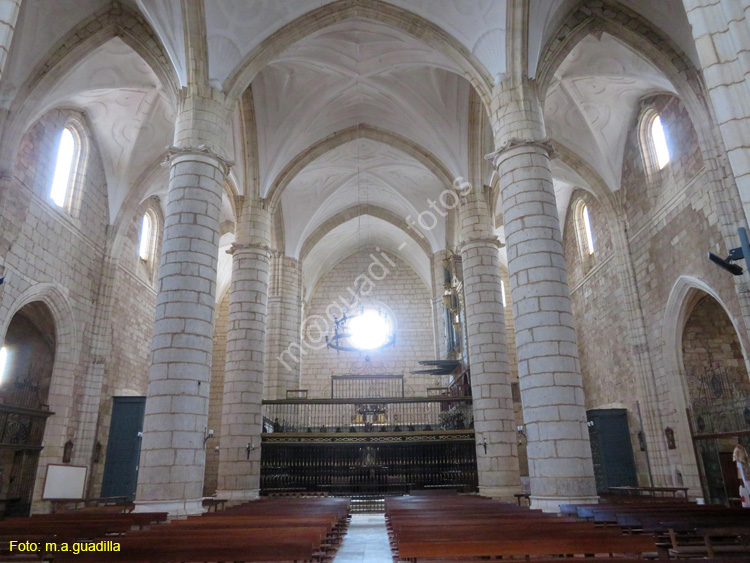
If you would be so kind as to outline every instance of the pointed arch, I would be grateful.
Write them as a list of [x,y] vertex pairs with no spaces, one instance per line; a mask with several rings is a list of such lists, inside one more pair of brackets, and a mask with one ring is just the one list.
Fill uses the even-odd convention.
[[[166,150],[154,158],[129,189],[126,197],[121,204],[116,217],[108,231],[112,248],[111,256],[119,256],[130,222],[153,186],[159,182],[163,182],[168,185],[169,177],[169,168],[163,166],[167,156]],[[224,184],[223,195],[229,201],[236,226],[237,216],[237,200],[239,196],[233,175],[228,175]]]
[[307,166],[321,156],[349,142],[359,139],[366,139],[383,143],[403,152],[413,158],[434,174],[446,188],[452,184],[453,178],[447,167],[431,152],[414,142],[406,138],[387,130],[364,124],[359,124],[348,128],[340,130],[322,139],[294,156],[274,180],[266,196],[273,209],[280,201],[284,191],[296,176]]
[[426,239],[418,238],[405,220],[387,209],[378,206],[368,205],[356,205],[341,211],[314,230],[303,243],[298,260],[303,261],[314,247],[321,240],[331,231],[337,227],[357,217],[365,215],[385,221],[400,229],[410,236],[425,253],[428,257],[432,257],[432,250]]
[[706,93],[702,85],[699,72],[686,54],[648,20],[619,3],[604,2],[604,5],[594,6],[589,2],[582,2],[566,16],[544,46],[540,55],[536,78],[540,99],[544,99],[557,70],[573,49],[585,38],[590,35],[600,36],[603,32],[613,36],[635,52],[640,54],[656,66],[675,87],[682,98],[706,101]]
[[48,51],[47,56],[38,64],[19,88],[11,105],[9,115],[15,116],[5,125],[0,142],[0,168],[11,169],[18,143],[44,96],[78,64],[86,55],[117,36],[138,54],[155,73],[172,104],[176,107],[179,89],[179,81],[165,48],[146,20],[139,13],[116,1],[90,15],[72,29]]
[[620,3],[608,1],[602,3],[582,2],[566,16],[542,49],[536,79],[540,100],[542,104],[556,71],[574,47],[590,34],[597,35],[604,33],[611,35],[635,52],[640,54],[657,67],[675,88],[692,121],[707,168],[707,175],[722,195],[718,198],[721,212],[720,228],[727,245],[731,245],[736,233],[734,226],[745,220],[740,196],[734,178],[721,170],[726,160],[725,151],[717,120],[700,72],[686,54],[668,37],[646,19]]
[[[664,347],[664,360],[666,375],[671,379],[677,376],[681,376],[683,371],[682,350],[682,338],[685,325],[693,307],[699,299],[707,295],[711,297],[720,305],[731,322],[738,337],[747,366],[748,358],[746,350],[746,344],[740,336],[742,333],[734,316],[716,291],[710,286],[696,277],[682,275],[673,286],[668,299],[664,315],[664,324],[662,328],[662,339]],[[683,390],[683,398],[688,397],[684,392],[684,381],[678,385],[674,380],[675,387]]]
[[48,397],[49,408],[54,414],[48,419],[44,433],[44,448],[39,459],[32,503],[38,503],[41,499],[47,465],[59,461],[62,457],[64,444],[73,421],[71,417],[73,410],[76,370],[79,365],[80,344],[76,329],[75,316],[67,294],[67,289],[57,283],[37,283],[16,297],[0,321],[0,335],[3,341],[12,317],[25,306],[35,302],[42,302],[52,313],[55,330],[55,354]]
[[586,188],[593,194],[605,212],[607,222],[614,221],[618,221],[618,213],[619,207],[616,201],[616,197],[609,189],[605,181],[594,168],[574,151],[555,139],[551,141],[554,151],[554,156],[574,170],[587,184]]
[[176,101],[180,89],[178,77],[165,48],[157,35],[142,15],[119,2],[115,1],[94,13],[72,29],[50,49],[47,56],[40,62],[20,89],[17,98],[39,90],[42,83],[48,88],[50,80],[54,82],[80,62],[82,56],[102,45],[114,37],[118,37],[138,54],[154,72],[172,101]]
[[[695,494],[701,491],[701,487],[692,444],[688,429],[690,423],[687,417],[688,395],[682,356],[682,339],[685,326],[692,309],[699,299],[707,295],[711,297],[720,305],[731,322],[739,341],[746,366],[748,362],[745,344],[735,318],[717,292],[710,286],[701,280],[691,276],[683,275],[674,283],[665,308],[661,333],[663,366],[666,392],[667,396],[658,398],[662,402],[668,400],[673,406],[671,412],[665,417],[664,424],[672,424],[676,430],[679,449],[679,461],[682,465],[681,472],[686,476],[686,484],[695,489]],[[673,459],[672,465],[678,461]]]
[[310,11],[287,24],[263,41],[250,52],[224,82],[223,91],[227,92],[229,100],[236,101],[260,71],[290,45],[328,26],[353,18],[362,18],[382,23],[402,31],[442,53],[455,63],[478,92],[484,103],[488,108],[494,82],[489,72],[471,52],[452,36],[440,27],[410,11],[379,0],[339,0]]

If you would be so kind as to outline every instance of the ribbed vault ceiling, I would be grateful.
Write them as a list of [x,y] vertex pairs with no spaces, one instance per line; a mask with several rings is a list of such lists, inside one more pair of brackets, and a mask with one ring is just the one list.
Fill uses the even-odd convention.
[[[429,253],[455,241],[442,216],[420,246],[404,231],[402,220],[422,213],[446,186],[446,177],[469,176],[469,124],[471,87],[467,78],[480,75],[494,82],[506,73],[506,0],[346,0],[331,3],[325,0],[209,0],[204,5],[209,83],[222,89],[262,45],[283,34],[285,41],[253,75],[252,89],[257,137],[257,171],[245,169],[245,125],[237,112],[226,148],[227,157],[237,162],[230,179],[239,194],[257,173],[258,192],[269,196],[283,178],[281,197],[285,251],[294,257],[306,250],[308,284],[363,243],[401,252],[420,275],[429,280]],[[167,176],[157,166],[166,146],[172,144],[176,108],[158,76],[137,53],[116,37],[83,54],[39,99],[33,99],[35,119],[53,107],[73,106],[85,111],[104,162],[112,221],[149,194],[166,195]],[[593,169],[613,191],[619,189],[625,136],[642,96],[675,89],[655,66],[606,32],[599,37],[589,36],[574,48],[555,72],[545,98],[544,112],[549,135]],[[110,5],[106,0],[24,0],[9,60],[0,83],[0,104],[9,108],[17,92],[60,50],[59,41],[84,20]],[[178,0],[124,0],[123,7],[142,12],[172,64],[178,83],[187,82],[183,14]],[[698,60],[681,1],[621,0],[622,4],[656,24],[693,62]],[[532,0],[528,35],[531,73],[536,72],[538,57],[576,0]],[[553,166],[560,216],[564,217],[573,188],[590,188],[569,165],[557,161]],[[352,137],[306,159],[306,152],[346,130],[363,126],[386,132],[401,143],[373,134]],[[305,15],[328,4],[332,10],[349,6],[346,18],[321,29]],[[233,221],[230,199],[225,198],[221,222]],[[230,260],[222,252],[220,259],[224,280]],[[356,208],[365,210],[361,220],[349,217]],[[489,136],[480,150],[493,149]],[[303,22],[297,33],[286,25]],[[389,18],[370,17],[379,10]],[[425,36],[428,27],[438,35]],[[284,176],[298,162],[305,163]],[[468,66],[456,58],[465,55]],[[408,251],[397,249],[407,241]]]

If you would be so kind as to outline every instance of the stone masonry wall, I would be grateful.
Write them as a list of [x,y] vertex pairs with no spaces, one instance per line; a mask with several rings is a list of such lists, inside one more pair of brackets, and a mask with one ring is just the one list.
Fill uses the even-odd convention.
[[15,311],[10,310],[13,303],[25,293],[45,287],[39,294],[56,302],[58,315],[71,317],[70,326],[60,326],[61,319],[56,319],[58,335],[75,335],[75,340],[67,344],[71,349],[55,350],[58,361],[53,377],[49,400],[50,408],[56,414],[48,419],[44,449],[37,474],[35,498],[40,498],[46,464],[62,461],[62,445],[69,438],[76,442],[77,422],[82,415],[76,407],[82,404],[83,382],[81,376],[90,361],[91,332],[96,310],[96,294],[103,264],[108,218],[107,190],[104,171],[97,147],[85,130],[87,148],[85,162],[78,168],[74,182],[75,210],[72,214],[53,203],[49,196],[60,133],[68,118],[82,120],[79,113],[69,110],[52,110],[29,128],[20,144],[10,195],[11,205],[7,206],[0,225],[2,235],[13,242],[8,253],[4,257],[6,280],[1,290],[0,317],[5,323]]
[[[657,95],[641,101],[642,110],[653,109],[660,113],[672,160],[663,170],[648,174],[642,157],[638,114],[631,123],[625,149],[621,192],[616,195],[623,203],[630,257],[633,263],[657,392],[658,416],[661,426],[682,429],[677,435],[677,450],[669,450],[660,467],[653,458],[651,462],[654,475],[667,475],[665,484],[697,485],[698,479],[681,404],[675,399],[685,386],[675,368],[666,363],[668,347],[681,347],[681,342],[663,342],[665,320],[666,306],[673,287],[681,275],[696,278],[715,290],[738,324],[746,348],[748,342],[732,277],[705,259],[708,251],[725,256],[727,251],[722,241],[714,192],[706,174],[696,134],[686,110],[678,99],[670,95]],[[567,219],[565,233],[566,260],[570,274],[573,311],[576,321],[587,408],[627,407],[639,478],[643,484],[646,477],[644,469],[645,456],[639,451],[635,437],[638,427],[635,401],[639,400],[633,378],[623,301],[609,245],[597,201],[586,192],[577,192],[589,206],[596,250],[592,265],[581,264],[572,216]],[[574,210],[575,194],[570,205]]]
[[747,77],[750,48],[750,7],[747,3],[734,0],[683,0],[702,68],[702,76],[705,82],[744,207],[746,216],[750,215],[750,158],[747,148],[747,140],[750,135],[750,93]]
[[[55,326],[59,334],[75,331],[71,350],[57,350],[58,357],[74,358],[75,362],[56,367],[50,393],[50,410],[57,413],[48,420],[43,453],[37,474],[36,499],[40,497],[46,463],[59,463],[62,458],[62,445],[68,439],[79,442],[78,422],[86,417],[98,419],[96,437],[101,446],[99,462],[91,465],[89,493],[97,496],[101,489],[113,395],[146,395],[155,299],[154,280],[159,261],[161,226],[159,222],[154,256],[148,265],[137,256],[143,212],[152,205],[161,222],[161,213],[156,202],[147,201],[137,210],[124,235],[114,267],[106,274],[104,262],[108,232],[108,210],[106,178],[97,146],[85,127],[81,127],[85,150],[74,180],[72,211],[56,206],[49,197],[60,132],[69,119],[85,124],[85,118],[73,110],[52,110],[31,126],[21,141],[12,187],[13,199],[0,226],[14,242],[4,261],[7,275],[2,291],[0,315],[11,316],[10,305],[25,291],[32,291],[41,284],[58,287],[71,309],[75,326]],[[106,352],[101,358],[92,356],[94,325],[102,295],[111,295]],[[101,398],[98,404],[82,400],[89,365],[104,363]],[[77,459],[90,463],[92,453],[74,450]],[[102,292],[101,284],[111,284],[112,290]]]
[[[732,397],[750,396],[750,383],[739,340],[733,325],[721,306],[716,300],[709,296],[705,296],[696,304],[686,322],[682,339],[682,352],[689,397],[691,401],[701,398],[713,398],[711,391],[707,386],[706,376],[710,377],[718,369],[726,370],[727,379],[732,387]],[[726,400],[731,398],[723,394],[718,400]]]
[[[606,408],[627,408],[628,420],[639,483],[644,486],[649,486],[648,469],[645,453],[639,450],[638,432],[641,428],[637,404],[638,399],[632,355],[629,345],[625,302],[613,252],[612,238],[607,223],[607,218],[595,196],[584,190],[577,190],[572,194],[564,230],[564,245],[566,262],[570,278],[572,308],[576,321],[582,375],[587,410]],[[588,209],[594,245],[594,254],[589,256],[587,246],[582,252],[580,245],[585,244],[580,217],[580,204],[585,204]]]
[[[373,280],[374,287],[367,297],[383,302],[393,311],[397,325],[397,337],[395,346],[369,353],[374,368],[382,367],[381,372],[405,376],[407,394],[425,395],[427,387],[435,386],[435,377],[410,375],[411,370],[419,369],[418,360],[435,358],[430,291],[409,265],[393,253],[387,252],[388,256],[397,265],[392,267],[384,260],[380,260],[390,271],[381,282]],[[313,341],[317,336],[308,321],[316,314],[326,318],[326,307],[332,303],[341,304],[339,296],[348,304],[351,298],[347,288],[354,288],[354,281],[371,262],[370,254],[380,255],[373,249],[367,248],[341,261],[323,277],[311,294],[305,310],[306,320],[303,331],[303,346]],[[308,389],[310,397],[330,397],[330,376],[357,373],[364,365],[365,352],[337,352],[327,348],[323,345],[322,349],[312,349],[303,357],[301,375],[301,388]],[[381,276],[380,270],[376,270],[374,275]]]
[[[114,279],[108,282],[113,283],[111,321],[109,329],[109,353],[107,357],[99,411],[97,438],[101,445],[101,459],[94,469],[94,482],[91,491],[93,495],[100,495],[104,471],[114,396],[145,396],[148,388],[148,372],[156,295],[155,280],[159,262],[163,221],[157,201],[147,200],[141,204],[127,227],[114,271]],[[153,254],[146,262],[138,256],[143,215],[149,208],[153,209],[158,219],[155,236],[157,241]]]

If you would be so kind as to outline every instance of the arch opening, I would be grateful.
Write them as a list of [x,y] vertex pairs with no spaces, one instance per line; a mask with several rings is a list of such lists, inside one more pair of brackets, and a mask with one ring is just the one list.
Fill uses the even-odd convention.
[[694,443],[698,460],[701,465],[704,491],[708,496],[706,502],[727,504],[740,495],[740,483],[733,457],[734,448],[739,444],[750,449],[750,438],[742,434],[750,422],[750,382],[740,339],[730,318],[720,303],[710,295],[696,290],[688,304],[688,312],[681,339],[682,364],[691,420],[696,438]]
[[23,306],[11,319],[5,337],[4,347],[6,358],[3,376],[0,380],[0,459],[0,496],[10,499],[6,507],[5,516],[27,516],[30,510],[46,421],[50,414],[48,400],[56,349],[56,334],[53,313],[44,303],[37,301]]

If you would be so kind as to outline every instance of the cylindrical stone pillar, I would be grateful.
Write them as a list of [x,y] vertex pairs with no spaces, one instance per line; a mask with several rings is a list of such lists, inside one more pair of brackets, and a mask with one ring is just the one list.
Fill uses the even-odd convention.
[[137,494],[137,510],[167,511],[174,515],[202,513],[202,493],[205,463],[204,435],[206,431],[211,364],[219,236],[219,219],[223,187],[229,164],[209,147],[220,147],[226,136],[228,114],[218,93],[215,97],[189,97],[183,100],[175,135],[179,147],[170,148],[170,174],[152,345],[150,377],[145,413]]
[[300,343],[301,339],[301,266],[299,261],[280,252],[275,252],[271,260],[271,270],[269,278],[268,321],[267,341],[266,382],[264,386],[264,396],[268,399],[285,399],[287,390],[299,388],[301,365]]
[[501,86],[495,123],[496,145],[501,148],[491,155],[499,174],[515,327],[519,379],[526,430],[532,506],[550,511],[558,511],[561,503],[597,502],[578,353],[559,222],[550,166],[550,148],[544,140],[544,128],[541,111],[533,86],[519,87],[506,83]]
[[264,356],[267,309],[268,275],[270,256],[270,214],[264,201],[245,200],[237,232],[237,241],[229,252],[233,255],[233,263],[228,322],[226,362],[222,411],[222,432],[220,443],[217,496],[235,501],[257,498],[260,484],[260,445],[262,425],[261,405],[263,392]]
[[517,450],[517,438],[506,346],[506,340],[499,260],[499,242],[494,234],[494,221],[483,186],[476,186],[461,192],[459,211],[463,283],[474,416],[474,426],[477,443],[477,462],[479,491],[482,495],[513,500],[513,494],[520,491],[520,483]]

